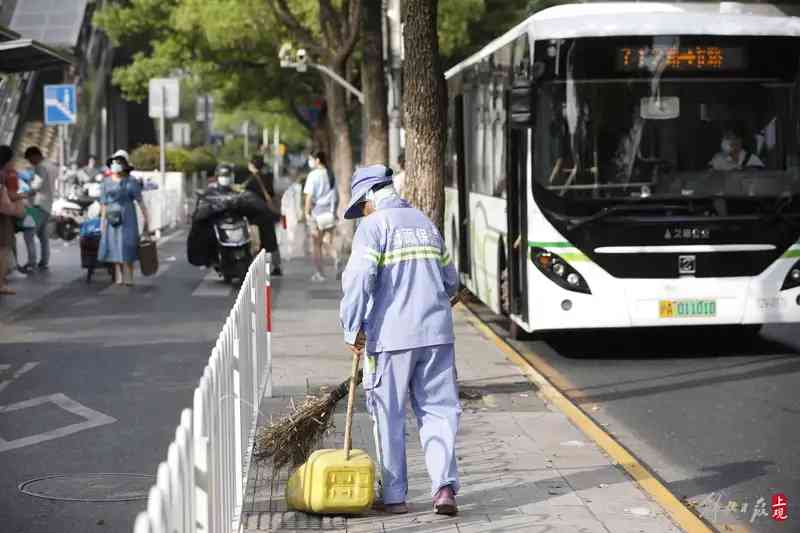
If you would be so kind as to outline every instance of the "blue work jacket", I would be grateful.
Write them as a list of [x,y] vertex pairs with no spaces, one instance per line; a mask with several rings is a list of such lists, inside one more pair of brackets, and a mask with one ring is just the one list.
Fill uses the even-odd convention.
[[429,219],[403,199],[393,196],[379,202],[374,213],[362,219],[356,231],[350,257],[342,277],[343,293],[340,309],[340,317],[346,343],[353,344],[359,331],[363,329],[367,337],[367,353],[375,353],[454,343],[452,311],[448,298],[456,293],[458,285],[457,274],[440,233]]

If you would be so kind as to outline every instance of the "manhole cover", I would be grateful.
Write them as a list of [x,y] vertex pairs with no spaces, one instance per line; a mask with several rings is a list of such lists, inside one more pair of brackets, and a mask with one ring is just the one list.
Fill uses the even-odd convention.
[[27,481],[19,485],[19,489],[22,493],[32,496],[51,500],[85,502],[115,502],[139,500],[146,500],[149,489],[156,481],[154,476],[143,474],[119,473],[80,473],[78,474],[54,474]]

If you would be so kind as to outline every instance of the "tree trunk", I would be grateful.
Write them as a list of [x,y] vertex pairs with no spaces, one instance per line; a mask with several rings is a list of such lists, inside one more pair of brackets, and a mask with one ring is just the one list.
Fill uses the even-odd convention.
[[[329,77],[325,76],[324,82],[327,107],[327,120],[329,131],[328,137],[331,145],[330,164],[336,178],[339,197],[339,207],[338,211],[340,222],[337,226],[338,241],[334,244],[338,250],[339,257],[346,259],[349,255],[355,228],[354,224],[350,221],[345,221],[343,215],[350,198],[350,190],[351,176],[353,172],[353,156],[348,124],[346,107],[347,103],[345,90]],[[337,67],[331,66],[338,74],[344,76],[344,65]]]
[[[346,110],[346,99],[345,90],[327,76],[324,81],[327,106],[327,115],[329,131],[329,137],[331,145],[330,163],[337,180],[339,196],[340,213],[342,215],[350,196],[350,180],[353,170],[353,156]],[[338,74],[344,75],[344,69],[334,69]]]
[[365,148],[362,160],[363,165],[380,164],[388,165],[389,152],[388,139],[388,124],[386,82],[384,74],[382,19],[383,14],[381,2],[375,1],[365,1],[362,5],[362,38],[363,55],[361,71],[362,89],[364,96],[364,112],[366,116]]
[[441,230],[443,225],[444,195],[444,168],[446,133],[446,89],[439,54],[437,28],[437,14],[438,0],[404,0],[403,7],[405,60],[403,77],[404,121],[406,132],[406,195],[409,201],[429,217]]

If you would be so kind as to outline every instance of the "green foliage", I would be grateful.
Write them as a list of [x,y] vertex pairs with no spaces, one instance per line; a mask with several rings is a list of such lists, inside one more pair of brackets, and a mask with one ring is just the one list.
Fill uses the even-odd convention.
[[[525,19],[528,15],[530,2],[547,1],[555,2],[556,0],[440,0],[438,22],[440,46],[445,68],[452,66],[466,58]],[[463,9],[464,1],[474,4],[468,9]]]
[[93,15],[93,24],[104,30],[115,46],[131,42],[146,43],[168,36],[170,29],[171,16],[179,0],[133,0],[128,3],[122,4],[107,2]]
[[211,148],[206,146],[201,146],[191,150],[190,155],[191,167],[193,172],[200,172],[204,171],[211,174],[217,166],[217,160]]
[[250,120],[251,133],[260,137],[262,128],[269,128],[270,139],[272,139],[274,128],[277,124],[280,130],[280,142],[292,146],[302,146],[308,136],[305,129],[295,118],[288,114],[284,103],[279,100],[271,100],[259,106],[253,105],[244,106],[230,112],[221,112],[216,115],[214,123],[216,130],[240,135],[242,126],[245,120]]
[[[218,156],[218,161],[239,166],[245,166],[247,162],[244,157],[244,139],[240,136],[226,141],[224,145],[220,148]],[[250,156],[254,154],[257,147],[250,143]]]
[[131,152],[131,163],[137,170],[148,171],[158,169],[160,165],[160,151],[159,146],[153,145],[141,145]]
[[[174,147],[166,150],[165,157],[167,170],[189,174],[200,171],[212,172],[216,166],[217,160],[209,147],[198,147],[192,150]],[[160,148],[155,145],[141,145],[131,152],[131,163],[136,169],[144,171],[158,170],[160,166]]]
[[470,36],[468,30],[470,23],[481,19],[484,15],[486,7],[484,0],[439,0],[437,26],[438,30],[440,53],[444,56],[449,56],[457,50],[470,44]]
[[192,164],[192,153],[190,150],[183,148],[168,148],[165,154],[167,171],[181,172],[185,174],[191,174],[195,170]]

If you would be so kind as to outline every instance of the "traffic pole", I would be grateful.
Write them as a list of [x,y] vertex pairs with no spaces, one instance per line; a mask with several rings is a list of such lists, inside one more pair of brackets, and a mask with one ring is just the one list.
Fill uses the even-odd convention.
[[165,158],[165,124],[166,102],[166,86],[162,85],[161,88],[161,110],[159,119],[160,139],[160,167],[162,186],[165,182],[165,169],[166,165]]

